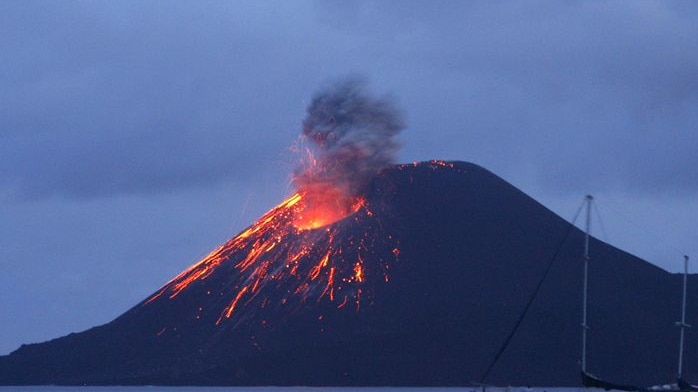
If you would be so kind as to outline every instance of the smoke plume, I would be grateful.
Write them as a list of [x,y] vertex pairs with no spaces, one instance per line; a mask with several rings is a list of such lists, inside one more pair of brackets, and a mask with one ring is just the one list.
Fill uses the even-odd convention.
[[393,163],[399,146],[394,137],[404,128],[404,122],[400,113],[390,99],[373,97],[367,90],[365,83],[355,80],[350,80],[333,85],[315,95],[307,110],[307,115],[303,122],[303,136],[311,144],[308,158],[304,160],[295,172],[294,181],[298,188],[302,189],[319,184],[323,184],[344,190],[349,195],[356,195],[362,192],[370,179],[383,168]]
[[332,198],[332,207],[347,210],[364,191],[369,182],[381,169],[394,162],[399,145],[395,137],[404,127],[403,118],[391,100],[373,96],[367,90],[365,83],[355,80],[349,80],[332,85],[316,94],[307,109],[307,115],[303,122],[303,138],[307,143],[307,155],[295,171],[293,180],[300,192],[306,194],[306,203],[310,204],[309,208],[329,208],[327,198]]

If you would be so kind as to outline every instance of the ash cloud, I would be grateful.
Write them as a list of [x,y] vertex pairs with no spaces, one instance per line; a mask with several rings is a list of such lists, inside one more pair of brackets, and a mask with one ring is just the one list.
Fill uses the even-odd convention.
[[303,122],[303,139],[309,142],[309,155],[295,171],[293,180],[298,189],[314,192],[324,192],[330,189],[335,193],[341,192],[345,197],[350,198],[362,194],[371,179],[383,168],[393,163],[400,145],[395,137],[405,128],[405,122],[401,113],[390,98],[371,95],[364,81],[352,79],[338,82],[316,93],[307,109],[307,114]]

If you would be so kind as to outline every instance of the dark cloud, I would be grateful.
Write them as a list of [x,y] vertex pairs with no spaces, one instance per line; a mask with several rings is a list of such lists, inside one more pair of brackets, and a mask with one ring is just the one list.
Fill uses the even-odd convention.
[[[40,7],[22,6],[17,3],[4,3],[3,39],[12,52],[11,62],[3,62],[7,70],[0,79],[0,126],[2,139],[0,169],[6,174],[0,180],[0,186],[12,187],[21,197],[37,198],[52,195],[87,198],[136,193],[168,192],[227,181],[248,179],[260,170],[267,170],[277,162],[269,162],[270,150],[283,151],[291,135],[302,105],[298,105],[298,112],[284,104],[290,95],[281,75],[248,77],[254,71],[245,62],[257,63],[264,54],[264,39],[251,47],[240,26],[225,23],[230,11],[221,5],[192,13],[177,6],[160,20],[159,8],[132,3],[134,20],[126,19],[133,13],[99,3],[44,4]],[[277,111],[273,117],[265,115],[272,106]]]
[[[527,160],[549,179],[552,188],[569,172],[592,173],[597,186],[625,186],[652,191],[659,183],[692,195],[698,191],[696,154],[690,153],[698,141],[690,130],[698,94],[698,28],[690,10],[696,6],[683,2],[638,2],[621,6],[602,2],[468,2],[444,7],[416,2],[397,9],[378,2],[354,2],[340,5],[316,3],[314,15],[305,5],[235,6],[214,2],[201,7],[175,6],[163,14],[157,3],[111,6],[97,2],[56,4],[3,2],[2,42],[13,60],[3,63],[0,115],[2,170],[12,173],[0,179],[24,195],[42,196],[56,194],[84,197],[123,193],[150,193],[251,178],[255,171],[247,164],[273,147],[278,151],[290,142],[308,92],[322,80],[346,71],[364,72],[412,104],[407,109],[414,127],[449,143],[436,142],[424,158],[467,156],[504,171],[515,170],[517,160]],[[405,139],[407,160],[424,151],[423,132]],[[276,20],[285,11],[294,18]],[[512,158],[502,160],[494,151]],[[555,163],[564,155],[566,164]]]
[[[355,30],[372,34],[382,28],[389,36],[384,49],[396,42],[403,43],[395,52],[404,61],[417,62],[427,76],[406,78],[403,90],[413,95],[409,109],[413,127],[446,136],[450,147],[435,147],[453,157],[466,155],[505,173],[518,171],[521,163],[539,173],[539,180],[552,189],[581,193],[588,187],[636,192],[698,194],[698,155],[691,152],[698,144],[698,134],[690,130],[695,122],[694,108],[698,102],[698,42],[692,38],[698,34],[698,25],[684,8],[696,6],[677,2],[638,2],[621,6],[604,2],[545,2],[527,3],[502,1],[488,3],[472,2],[444,11],[430,5],[416,5],[389,13],[380,4],[367,13]],[[407,140],[406,149],[412,153],[414,144]],[[380,16],[388,15],[388,22],[379,22]]]

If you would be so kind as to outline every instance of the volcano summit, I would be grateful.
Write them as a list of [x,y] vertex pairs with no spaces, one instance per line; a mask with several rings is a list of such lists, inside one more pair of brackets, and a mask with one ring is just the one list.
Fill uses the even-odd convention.
[[[520,315],[553,255],[556,261],[523,322],[490,374],[487,383],[504,385],[579,386],[579,333],[583,234],[531,198],[483,168],[469,163],[435,161],[388,167],[372,178],[365,192],[343,219],[315,229],[294,225],[303,207],[303,194],[294,195],[111,323],[44,343],[25,345],[0,360],[0,384],[319,385],[467,385],[480,380]],[[676,343],[673,324],[678,308],[682,279],[598,240],[591,240],[589,319],[594,328],[589,335],[589,371],[618,382],[646,385],[672,379]],[[687,362],[683,374],[688,379],[698,379],[698,366]],[[686,358],[696,358],[698,339],[688,338]],[[691,283],[689,297],[696,298],[698,285]],[[686,322],[698,325],[695,311]]]

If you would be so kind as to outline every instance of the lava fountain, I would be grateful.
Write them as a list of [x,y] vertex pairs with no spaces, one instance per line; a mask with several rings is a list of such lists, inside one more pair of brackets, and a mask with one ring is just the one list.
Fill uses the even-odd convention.
[[306,145],[301,162],[294,173],[293,180],[303,197],[303,205],[294,223],[297,227],[307,229],[320,227],[341,219],[357,211],[363,204],[363,195],[370,180],[383,168],[393,163],[398,146],[395,137],[404,127],[404,122],[392,102],[386,98],[376,98],[367,93],[364,84],[357,81],[348,81],[330,87],[315,95],[307,110],[307,115],[303,122],[302,144]]
[[[292,177],[298,191],[268,212],[252,225],[171,280],[144,302],[144,306],[158,300],[172,300],[184,294],[188,288],[198,285],[223,271],[228,274],[223,283],[206,292],[216,300],[198,307],[196,319],[204,319],[214,313],[216,326],[238,315],[240,321],[244,314],[253,315],[262,309],[303,306],[310,299],[333,302],[336,308],[353,308],[358,312],[362,300],[367,294],[362,285],[370,277],[389,281],[390,260],[372,255],[376,242],[381,241],[392,249],[392,258],[396,260],[399,254],[398,241],[389,235],[385,238],[375,238],[380,222],[376,222],[364,195],[370,181],[385,167],[392,164],[398,145],[394,138],[403,128],[403,120],[390,100],[371,96],[360,81],[349,81],[333,85],[315,95],[307,110],[307,115],[303,122],[303,156]],[[362,229],[357,233],[342,229],[344,221],[350,221]],[[369,259],[374,260],[369,266],[365,261]]]

